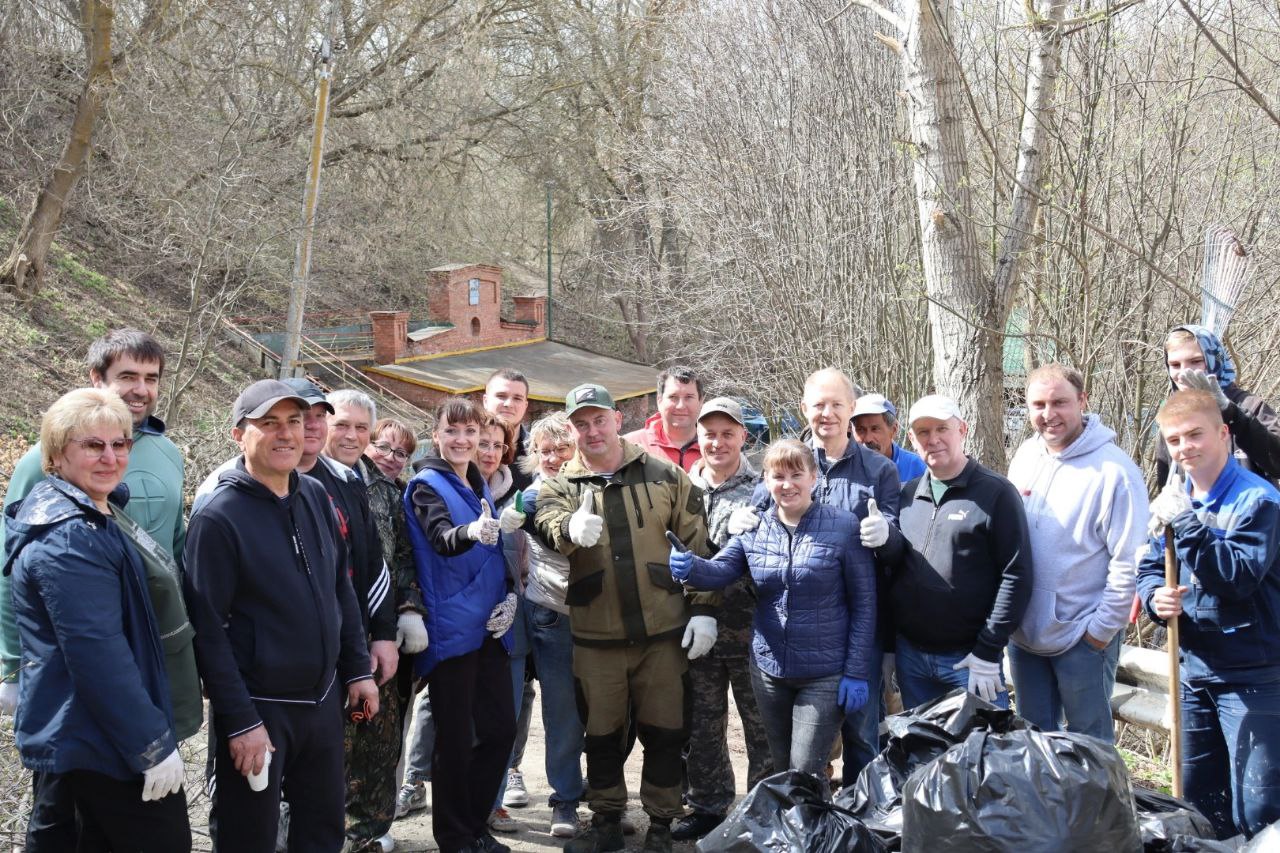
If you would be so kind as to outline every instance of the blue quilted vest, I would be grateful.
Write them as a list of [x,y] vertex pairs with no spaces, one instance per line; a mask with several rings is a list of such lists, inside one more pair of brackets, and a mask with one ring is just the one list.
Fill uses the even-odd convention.
[[[505,598],[507,571],[500,542],[491,546],[475,543],[466,552],[447,558],[436,552],[416,519],[412,499],[413,490],[424,483],[444,500],[455,525],[467,524],[479,518],[481,510],[480,499],[457,474],[424,469],[412,478],[403,496],[409,536],[412,544],[417,576],[427,614],[425,619],[429,638],[429,648],[416,656],[415,675],[426,677],[439,662],[478,650],[486,635],[485,624],[495,606]],[[483,496],[492,507],[494,503],[486,485]],[[509,653],[511,640],[509,631],[502,641]]]

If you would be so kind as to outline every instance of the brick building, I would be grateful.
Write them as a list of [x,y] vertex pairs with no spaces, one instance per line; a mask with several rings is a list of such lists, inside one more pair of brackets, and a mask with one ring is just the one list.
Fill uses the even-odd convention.
[[428,272],[428,306],[431,325],[409,332],[409,311],[370,311],[373,334],[374,366],[363,369],[370,380],[429,412],[451,395],[471,396],[479,402],[487,378],[496,370],[509,366],[523,372],[530,382],[530,421],[548,411],[562,409],[566,392],[581,382],[596,382],[609,388],[624,415],[624,429],[638,428],[648,415],[656,380],[654,368],[608,357],[546,339],[546,305],[545,296],[513,296],[514,318],[502,319],[502,270],[487,264],[455,264],[434,268]]

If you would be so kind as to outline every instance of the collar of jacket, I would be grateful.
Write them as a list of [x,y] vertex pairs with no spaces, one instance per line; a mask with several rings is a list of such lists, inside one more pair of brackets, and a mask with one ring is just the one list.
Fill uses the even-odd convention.
[[151,435],[160,436],[164,434],[166,430],[166,425],[162,420],[153,415],[148,415],[141,424],[136,425],[134,429],[134,434],[135,438],[140,435]]
[[[978,462],[972,457],[967,457],[966,464],[960,473],[948,482],[948,488],[957,487],[963,488],[967,486],[973,474],[978,469]],[[927,500],[933,504],[933,497],[930,485],[934,478],[931,472],[926,469],[926,476],[920,477],[915,492],[915,498]]]
[[755,482],[757,475],[745,453],[740,453],[740,463],[736,472],[719,485],[714,486],[709,483],[704,473],[707,466],[705,458],[699,459],[688,472],[691,480],[705,492],[709,493],[736,486],[745,481]]

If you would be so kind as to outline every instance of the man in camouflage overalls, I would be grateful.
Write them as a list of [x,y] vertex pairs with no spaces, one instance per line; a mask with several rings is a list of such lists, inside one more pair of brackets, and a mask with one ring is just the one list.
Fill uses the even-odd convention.
[[[703,837],[723,821],[735,797],[735,780],[727,742],[728,696],[731,685],[742,725],[748,757],[748,789],[773,772],[770,750],[751,685],[749,662],[756,597],[750,576],[745,576],[723,590],[723,604],[719,613],[717,642],[709,654],[690,662],[690,676],[693,699],[690,740],[686,761],[688,785],[687,802],[693,813],[673,823],[672,837],[676,840],[693,840]],[[749,505],[758,477],[742,451],[747,435],[741,406],[731,398],[719,397],[707,402],[699,414],[697,432],[701,456],[690,471],[690,480],[703,490],[711,550],[722,548],[729,541],[728,520],[734,509]]]

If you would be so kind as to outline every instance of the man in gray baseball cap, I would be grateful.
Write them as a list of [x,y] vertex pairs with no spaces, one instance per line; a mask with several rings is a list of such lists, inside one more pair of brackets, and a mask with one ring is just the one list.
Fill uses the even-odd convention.
[[242,428],[242,420],[260,418],[267,414],[276,404],[284,400],[293,400],[302,411],[310,407],[311,402],[287,384],[279,380],[265,379],[254,383],[243,390],[237,398],[232,408],[231,424],[235,427]]

